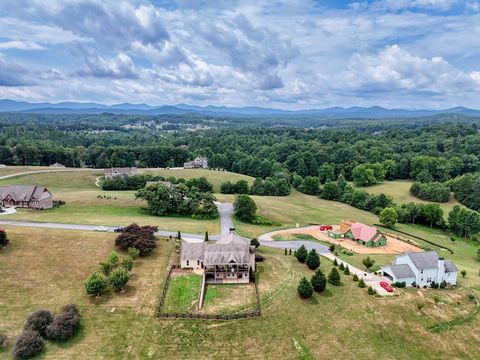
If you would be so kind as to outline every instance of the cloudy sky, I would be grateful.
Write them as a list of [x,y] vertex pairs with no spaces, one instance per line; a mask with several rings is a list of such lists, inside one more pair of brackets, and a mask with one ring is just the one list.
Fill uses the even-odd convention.
[[89,1],[85,0],[2,0],[0,12],[0,98],[34,101],[92,101],[110,104],[119,102],[144,103],[155,105],[185,103],[202,105],[259,106],[293,109],[339,106],[366,106],[374,105],[409,108],[444,108],[463,105],[480,109],[480,1],[432,0],[321,1],[301,0],[272,1],[268,0],[176,0]]

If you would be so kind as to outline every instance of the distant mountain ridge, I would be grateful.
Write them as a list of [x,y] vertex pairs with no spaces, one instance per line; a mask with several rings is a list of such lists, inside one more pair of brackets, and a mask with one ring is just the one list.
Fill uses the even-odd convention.
[[233,107],[209,105],[205,106],[199,106],[184,104],[153,106],[143,103],[137,104],[125,103],[110,105],[95,103],[68,102],[52,103],[47,102],[37,103],[24,102],[6,99],[0,99],[0,112],[12,112],[54,114],[97,114],[101,113],[124,114],[153,115],[182,114],[199,114],[215,116],[255,116],[259,117],[276,116],[316,116],[338,118],[405,118],[431,116],[445,114],[457,114],[471,116],[480,116],[480,110],[463,107],[457,107],[441,110],[420,109],[416,110],[400,109],[389,109],[378,106],[366,107],[332,107],[321,109],[291,110],[257,107]]

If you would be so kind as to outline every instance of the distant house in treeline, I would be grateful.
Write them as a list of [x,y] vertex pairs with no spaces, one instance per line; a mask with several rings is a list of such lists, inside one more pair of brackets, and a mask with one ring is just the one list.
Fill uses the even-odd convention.
[[147,187],[151,185],[156,185],[161,184],[165,186],[166,188],[170,189],[174,187],[174,185],[169,181],[164,181],[158,180],[160,181],[147,181],[145,187]]
[[0,201],[2,206],[7,208],[10,207],[17,207],[39,209],[48,209],[53,207],[53,197],[49,190],[45,187],[34,185],[10,185],[6,186],[0,186]]
[[204,157],[199,157],[201,156],[197,157],[192,161],[186,162],[184,164],[184,168],[187,169],[193,169],[200,168],[207,169],[208,167],[208,159]]
[[65,168],[65,165],[61,164],[57,162],[54,162],[56,163],[50,165],[49,167],[54,168]]
[[115,168],[113,166],[112,168],[108,168],[104,170],[104,175],[105,179],[112,179],[121,176],[132,176],[137,175],[137,168],[135,167]]

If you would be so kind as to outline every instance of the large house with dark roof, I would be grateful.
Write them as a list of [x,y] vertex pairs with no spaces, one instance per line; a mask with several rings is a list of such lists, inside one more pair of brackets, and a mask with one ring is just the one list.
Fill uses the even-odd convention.
[[439,256],[437,252],[432,251],[427,252],[413,253],[407,253],[397,256],[393,264],[380,268],[384,276],[395,282],[405,282],[407,286],[417,285],[421,287],[430,286],[433,282],[440,285],[444,280],[446,284],[452,285],[456,284],[458,269],[453,263]]
[[2,207],[17,207],[39,209],[48,209],[53,207],[53,200],[52,195],[47,188],[35,185],[10,185],[6,186],[0,186],[0,200]]
[[255,247],[250,245],[249,241],[231,232],[230,234],[215,242],[189,243],[183,243],[181,253],[181,269],[187,269],[202,270],[205,274],[205,281],[208,283],[248,283],[250,280],[250,274],[255,272]]
[[199,168],[206,169],[208,168],[208,160],[206,157],[202,157],[198,156],[193,161],[185,162],[184,164],[184,168],[187,169],[195,169]]
[[350,228],[345,232],[344,236],[353,240],[359,244],[369,247],[376,247],[383,246],[387,244],[387,237],[376,228],[357,222],[351,224]]

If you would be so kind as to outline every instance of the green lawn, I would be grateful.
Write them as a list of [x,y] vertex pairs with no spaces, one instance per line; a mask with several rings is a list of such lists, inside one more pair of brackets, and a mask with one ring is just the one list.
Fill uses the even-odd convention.
[[178,275],[171,277],[164,304],[163,312],[168,313],[186,313],[193,312],[196,308],[198,301],[202,277],[201,275],[193,274],[189,274],[187,275]]
[[214,285],[208,284],[206,288],[203,306],[202,313],[225,314],[232,314],[249,311],[256,311],[256,296],[254,284],[226,284]]
[[[281,355],[282,359],[451,359],[476,359],[480,337],[480,320],[478,315],[467,321],[459,321],[473,314],[474,307],[466,295],[472,291],[479,298],[479,292],[465,289],[463,280],[458,290],[406,290],[402,296],[386,299],[368,296],[365,289],[360,289],[347,276],[342,276],[342,287],[328,285],[325,292],[308,300],[301,300],[295,292],[301,276],[310,277],[313,273],[291,256],[283,256],[283,250],[259,249],[266,260],[258,265],[258,278],[263,317],[256,319],[232,321],[160,320],[155,317],[155,311],[170,263],[174,243],[162,241],[151,256],[139,259],[134,268],[129,287],[124,294],[109,291],[98,300],[85,295],[83,282],[87,275],[99,268],[98,263],[104,260],[113,247],[114,234],[6,227],[12,242],[6,249],[0,250],[0,294],[0,331],[7,334],[11,343],[21,330],[27,315],[35,309],[48,308],[58,312],[67,301],[78,304],[82,317],[82,326],[78,335],[65,343],[53,343],[48,340],[41,359],[148,359],[169,358],[184,359],[231,358],[274,359]],[[432,326],[445,324],[448,320],[455,326],[451,329],[435,332],[429,330]],[[322,258],[321,269],[327,274],[333,265]],[[11,347],[0,353],[0,358],[10,359]],[[416,307],[418,301],[426,304],[420,313]],[[440,296],[443,302],[435,304],[433,296]]]
[[[401,204],[412,202],[419,203],[429,203],[410,194],[410,188],[413,183],[413,180],[396,180],[394,181],[385,181],[379,184],[367,187],[356,187],[366,191],[373,194],[378,194],[383,193],[387,195],[391,196],[396,203]],[[449,202],[445,203],[438,203],[444,211],[446,218],[454,205],[458,205],[459,203],[452,195]]]

